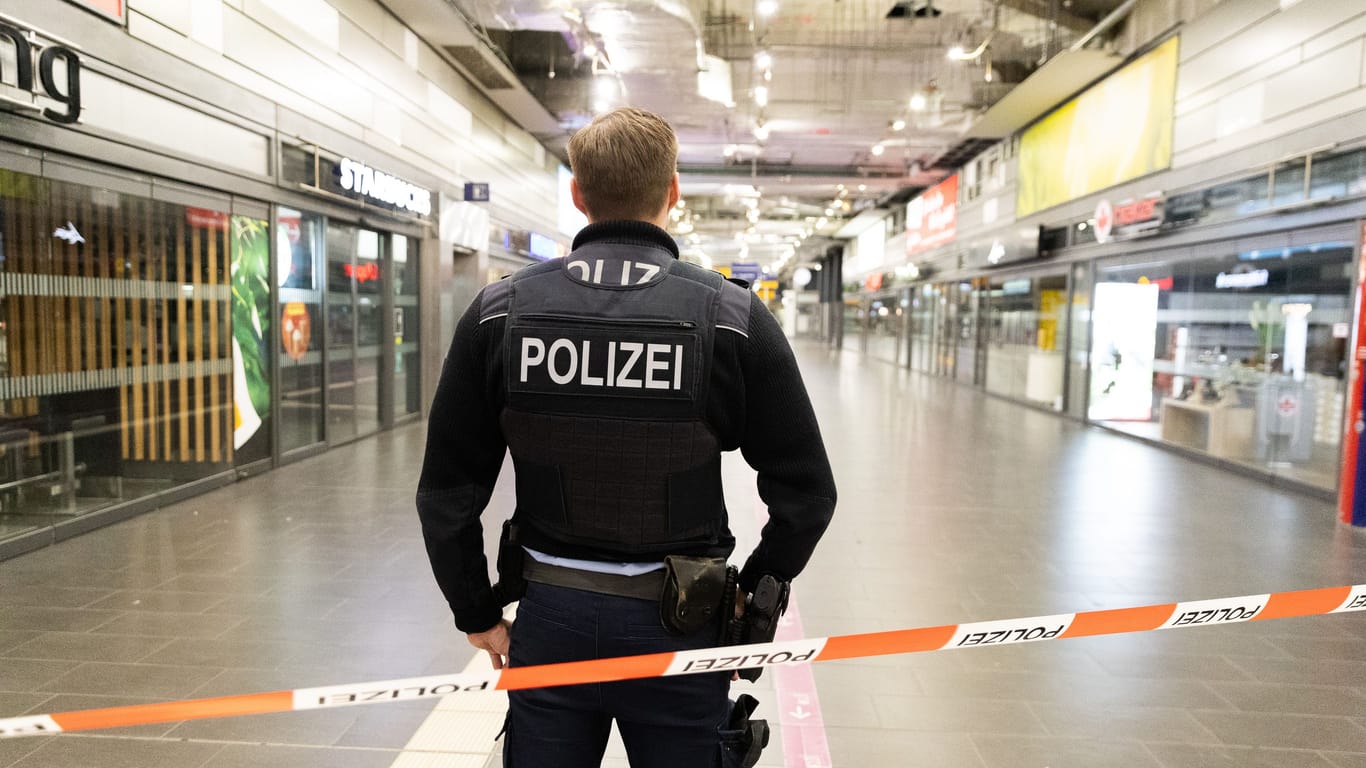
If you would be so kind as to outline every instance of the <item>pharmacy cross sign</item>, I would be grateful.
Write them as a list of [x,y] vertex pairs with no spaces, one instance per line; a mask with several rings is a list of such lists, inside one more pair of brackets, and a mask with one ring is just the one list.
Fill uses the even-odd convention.
[[1280,397],[1277,402],[1277,409],[1280,415],[1284,417],[1289,417],[1294,415],[1298,407],[1298,398],[1290,394],[1285,394]]
[[1101,199],[1097,204],[1094,215],[1094,232],[1097,242],[1103,244],[1108,241],[1112,232],[1114,223],[1114,212],[1112,203],[1107,199]]

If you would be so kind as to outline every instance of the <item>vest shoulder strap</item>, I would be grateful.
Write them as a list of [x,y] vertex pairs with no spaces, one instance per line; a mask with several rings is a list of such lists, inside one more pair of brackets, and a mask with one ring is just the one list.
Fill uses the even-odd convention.
[[512,278],[505,278],[489,285],[482,290],[479,311],[479,324],[505,316],[509,313]]
[[751,291],[741,285],[727,279],[722,282],[721,289],[720,305],[717,320],[717,328],[737,333],[748,338],[748,328],[751,300]]

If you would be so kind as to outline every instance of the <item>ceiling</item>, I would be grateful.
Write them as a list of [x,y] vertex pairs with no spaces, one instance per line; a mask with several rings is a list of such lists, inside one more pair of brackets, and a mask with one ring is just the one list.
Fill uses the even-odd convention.
[[[598,112],[627,103],[655,111],[673,123],[680,142],[679,164],[685,203],[675,214],[675,229],[693,258],[719,266],[751,260],[778,271],[821,251],[828,238],[861,210],[903,202],[977,153],[991,138],[966,136],[984,112],[1040,66],[1090,30],[1124,0],[388,0],[396,13],[488,89],[507,90],[509,78],[541,108],[528,118],[509,112],[561,158],[569,135]],[[434,17],[455,12],[469,40],[453,41],[453,26]],[[956,46],[961,60],[949,59]]]

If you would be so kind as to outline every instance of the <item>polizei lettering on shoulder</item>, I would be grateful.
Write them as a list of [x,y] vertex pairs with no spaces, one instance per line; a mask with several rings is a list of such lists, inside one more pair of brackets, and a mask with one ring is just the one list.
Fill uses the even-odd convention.
[[695,365],[698,338],[693,332],[647,332],[623,327],[619,330],[564,328],[517,328],[513,330],[509,387],[511,391],[553,394],[680,399],[690,399],[696,386]]

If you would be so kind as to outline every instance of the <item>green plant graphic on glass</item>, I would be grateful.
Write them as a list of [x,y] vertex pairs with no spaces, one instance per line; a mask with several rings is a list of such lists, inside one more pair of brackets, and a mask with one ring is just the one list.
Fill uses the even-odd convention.
[[270,329],[269,241],[268,222],[243,216],[232,216],[233,241],[231,269],[234,378],[234,449],[241,449],[259,430],[270,406],[270,382],[268,369]]

